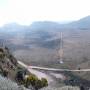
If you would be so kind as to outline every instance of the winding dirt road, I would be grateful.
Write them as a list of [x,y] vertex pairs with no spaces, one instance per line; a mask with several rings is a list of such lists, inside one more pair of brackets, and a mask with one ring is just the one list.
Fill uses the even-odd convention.
[[[40,79],[42,78],[46,78],[48,81],[48,83],[50,83],[54,81],[54,79],[52,77],[53,75],[55,78],[59,78],[63,80],[65,80],[66,77],[62,74],[58,74],[55,72],[60,71],[66,72],[64,71],[71,72],[86,72],[90,71],[90,69],[82,69],[78,70],[74,69],[76,70],[65,69],[61,69],[49,68],[42,67],[32,66],[28,66],[22,62],[20,61],[17,62],[24,67],[29,71],[34,74]],[[54,72],[47,74],[37,70],[53,71],[54,71]],[[52,76],[51,76],[51,75],[52,75]]]

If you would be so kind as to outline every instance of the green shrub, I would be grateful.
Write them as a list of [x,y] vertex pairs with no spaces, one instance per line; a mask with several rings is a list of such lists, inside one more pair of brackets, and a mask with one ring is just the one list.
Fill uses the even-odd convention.
[[25,86],[27,87],[31,84],[33,86],[35,86],[35,84],[38,79],[34,74],[30,74],[25,81]]
[[42,84],[42,87],[48,86],[48,82],[46,78],[42,78],[41,80]]
[[38,79],[35,84],[35,86],[34,86],[36,90],[40,89],[41,87],[42,89],[42,81]]
[[35,89],[37,90],[44,87],[48,86],[48,82],[47,79],[43,78],[40,80],[38,79],[35,84]]
[[0,59],[4,59],[5,55],[6,54],[0,53]]
[[36,75],[32,74],[28,76],[25,81],[25,85],[27,88],[30,84],[31,85],[37,90],[43,87],[49,86],[48,85],[48,81],[44,78],[40,79],[42,80],[38,79],[38,77]]

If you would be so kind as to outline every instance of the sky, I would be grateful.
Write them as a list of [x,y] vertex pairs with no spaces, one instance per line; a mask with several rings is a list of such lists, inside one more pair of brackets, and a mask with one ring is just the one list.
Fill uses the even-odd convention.
[[5,24],[14,22],[24,25],[28,25],[35,21],[50,21],[65,22],[70,21],[77,20],[83,17],[90,15],[90,0],[0,0],[0,26],[4,25]]

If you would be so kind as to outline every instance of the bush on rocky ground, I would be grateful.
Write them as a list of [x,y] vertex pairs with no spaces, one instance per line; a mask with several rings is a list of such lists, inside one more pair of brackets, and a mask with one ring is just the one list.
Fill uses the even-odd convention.
[[37,90],[44,87],[48,86],[48,81],[44,78],[40,79],[42,80],[38,79],[38,77],[36,75],[32,74],[30,74],[25,80],[25,86],[28,87],[30,86],[28,85],[31,85]]

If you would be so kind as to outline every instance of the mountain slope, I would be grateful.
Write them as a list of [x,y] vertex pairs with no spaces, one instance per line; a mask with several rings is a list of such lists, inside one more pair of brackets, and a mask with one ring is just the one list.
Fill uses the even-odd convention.
[[85,17],[77,21],[67,24],[66,27],[79,28],[90,28],[90,16],[86,16],[88,17]]
[[70,23],[66,24],[60,24],[57,22],[44,21],[42,22],[33,22],[30,26],[31,29],[34,30],[60,30],[62,28],[90,28],[90,16],[86,16],[88,17],[81,18],[80,20],[74,21]]

